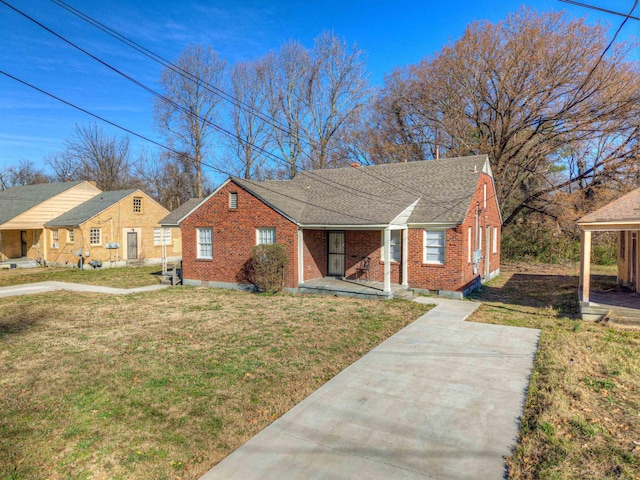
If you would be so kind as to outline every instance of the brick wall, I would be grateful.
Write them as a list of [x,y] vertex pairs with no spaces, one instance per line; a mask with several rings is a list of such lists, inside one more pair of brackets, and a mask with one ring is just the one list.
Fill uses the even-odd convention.
[[[236,283],[248,283],[244,269],[250,257],[250,251],[256,244],[256,227],[274,227],[276,231],[276,242],[285,244],[289,261],[285,273],[285,286],[291,288],[297,287],[297,226],[231,181],[230,181],[181,223],[183,263],[183,278],[190,280]],[[197,259],[197,231],[198,227],[211,227],[213,234],[213,260]],[[229,209],[229,192],[237,192],[238,209]]]

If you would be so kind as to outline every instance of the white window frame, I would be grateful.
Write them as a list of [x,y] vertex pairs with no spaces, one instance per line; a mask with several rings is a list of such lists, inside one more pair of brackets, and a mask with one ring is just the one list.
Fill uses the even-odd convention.
[[74,229],[68,229],[67,232],[67,243],[71,244],[75,243],[75,233]]
[[171,229],[169,228],[158,227],[154,227],[154,246],[162,246],[162,239],[164,235],[165,245],[171,245],[171,240],[172,238],[171,233]]
[[196,230],[197,259],[213,259],[213,232],[211,227],[197,227]]
[[256,245],[265,244],[276,244],[276,227],[257,227],[256,230]]
[[483,188],[483,208],[485,208],[486,210],[487,204],[487,185],[488,184],[484,183]]
[[497,254],[498,250],[498,228],[499,227],[495,226],[493,228],[493,239],[492,252],[493,254]]
[[483,240],[482,238],[483,232],[483,228],[484,227],[480,226],[478,228],[478,249],[481,253],[482,251]]
[[[402,230],[390,230],[390,262],[394,263],[400,263],[402,259]],[[385,261],[384,252],[384,230],[381,233],[381,261],[384,262]],[[394,235],[395,237],[395,244],[394,241]]]
[[472,227],[468,227],[468,263],[472,263],[472,237],[473,239],[472,232]]
[[59,247],[59,230],[57,229],[53,230],[51,230],[52,243],[51,248],[54,249],[58,249]]
[[238,196],[237,192],[229,192],[229,209],[238,209]]
[[[425,229],[423,235],[423,263],[425,264],[444,265],[446,262],[446,230]],[[429,233],[437,233],[442,236],[442,245],[436,245],[437,249],[442,249],[442,261],[436,260],[428,260],[427,257],[427,238],[429,235]],[[435,246],[428,246],[432,248]]]
[[101,229],[99,228],[91,228],[89,233],[90,245],[100,245],[102,244],[101,239]]

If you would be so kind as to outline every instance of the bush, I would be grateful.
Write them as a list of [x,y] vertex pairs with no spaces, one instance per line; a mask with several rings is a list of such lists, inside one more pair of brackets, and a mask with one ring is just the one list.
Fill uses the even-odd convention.
[[261,244],[252,248],[251,253],[251,263],[253,272],[253,282],[259,291],[273,293],[282,289],[284,281],[284,271],[288,261],[285,244]]

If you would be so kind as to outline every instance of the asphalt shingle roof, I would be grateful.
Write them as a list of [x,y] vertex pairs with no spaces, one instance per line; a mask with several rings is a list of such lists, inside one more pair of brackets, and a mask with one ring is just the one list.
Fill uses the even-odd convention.
[[46,223],[45,226],[50,227],[65,227],[78,226],[84,223],[106,209],[135,192],[138,190],[136,189],[123,190],[103,192],[95,196],[83,203]]
[[232,180],[301,225],[376,225],[389,224],[412,204],[418,202],[407,223],[462,223],[466,214],[477,185],[479,175],[487,161],[487,155],[473,156],[415,162],[389,164],[355,168],[351,167],[301,172],[291,180],[257,182],[233,177]]
[[617,222],[640,222],[640,188],[630,192],[602,207],[586,215],[579,220],[578,223]]
[[163,226],[178,226],[178,221],[196,207],[199,203],[203,201],[203,198],[191,198],[174,210],[168,215],[159,221],[158,223]]
[[25,212],[45,201],[83,182],[84,181],[71,181],[73,182],[37,184],[15,187],[0,191],[0,225]]

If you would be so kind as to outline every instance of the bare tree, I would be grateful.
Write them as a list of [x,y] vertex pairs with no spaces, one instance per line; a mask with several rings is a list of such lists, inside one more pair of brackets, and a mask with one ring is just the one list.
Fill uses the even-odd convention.
[[25,159],[22,159],[17,166],[10,166],[0,172],[0,191],[11,187],[29,185],[34,184],[47,183],[51,180],[42,169],[37,168],[33,162]]
[[131,176],[131,155],[129,137],[107,136],[100,127],[95,124],[88,125],[77,125],[71,137],[64,142],[65,151],[48,159],[49,165],[53,168],[60,180],[69,178],[60,178],[60,175],[70,175],[74,178],[95,181],[98,188],[106,191],[127,188],[136,184],[136,180]]
[[311,147],[310,166],[314,169],[323,169],[339,163],[341,159],[338,138],[344,135],[344,131],[356,124],[360,110],[367,103],[369,95],[364,52],[358,49],[355,44],[350,46],[333,32],[325,31],[316,38],[310,55],[311,59],[308,77],[305,81],[307,87],[305,98],[308,106],[309,118],[304,124],[304,134],[312,143]]
[[238,175],[247,179],[259,179],[263,177],[263,168],[269,157],[266,153],[274,126],[265,113],[267,101],[266,90],[266,65],[264,60],[259,60],[251,63],[242,62],[235,65],[231,74],[231,83],[232,93],[237,101],[232,103],[229,107],[229,115],[235,136],[231,141],[231,146],[234,152],[235,162],[229,167]]
[[144,190],[169,210],[173,210],[179,206],[191,197],[191,174],[188,163],[182,162],[173,155],[165,152],[159,154],[149,153],[144,153],[136,166],[135,172]]
[[198,45],[191,45],[186,47],[178,59],[174,62],[178,69],[166,68],[161,73],[160,81],[168,101],[157,99],[154,105],[154,113],[158,128],[167,138],[173,149],[184,153],[183,160],[188,159],[191,182],[190,193],[196,197],[201,197],[204,191],[203,164],[211,158],[213,137],[216,130],[214,125],[218,117],[218,106],[221,100],[214,89],[222,86],[225,63],[211,48]]
[[[491,157],[506,225],[513,222],[522,211],[551,211],[555,193],[611,174],[637,157],[639,86],[638,65],[624,61],[628,46],[615,46],[606,56],[602,56],[608,43],[604,27],[586,25],[583,20],[570,20],[561,13],[536,13],[526,8],[498,23],[478,22],[469,26],[461,39],[443,49],[438,55],[389,78],[384,88],[382,110],[386,128],[394,130],[422,158],[432,158],[437,151],[450,155],[488,153]],[[392,137],[388,143],[398,145]]]
[[82,165],[69,150],[63,150],[63,151],[50,154],[45,157],[45,164],[49,166],[54,173],[53,178],[59,182],[70,181],[82,179],[83,175]]
[[305,149],[304,129],[303,124],[308,115],[308,105],[305,101],[306,76],[310,68],[310,60],[308,50],[297,41],[289,41],[281,47],[279,51],[269,54],[265,57],[267,104],[268,112],[273,121],[272,139],[279,154],[286,161],[286,165],[275,168],[275,176],[286,178],[293,178],[300,166],[300,161]]

